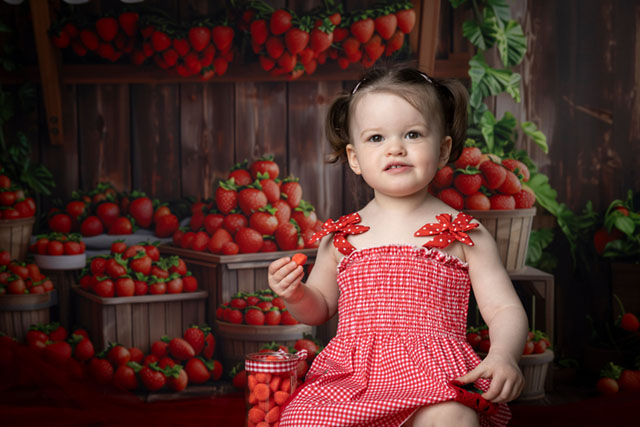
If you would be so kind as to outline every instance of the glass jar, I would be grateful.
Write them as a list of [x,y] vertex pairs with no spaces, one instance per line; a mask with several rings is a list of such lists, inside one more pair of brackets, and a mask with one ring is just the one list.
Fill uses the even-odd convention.
[[278,426],[281,411],[288,402],[296,389],[296,373],[298,361],[305,357],[301,354],[293,354],[282,352],[261,352],[248,354],[245,358],[245,369],[247,376],[247,386],[245,390],[246,414],[246,426],[250,427],[265,426]]

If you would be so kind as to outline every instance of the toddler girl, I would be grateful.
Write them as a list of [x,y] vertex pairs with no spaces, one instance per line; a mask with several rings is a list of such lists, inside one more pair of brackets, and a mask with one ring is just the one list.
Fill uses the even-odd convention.
[[[285,300],[288,309],[300,322],[319,326],[339,311],[338,332],[312,364],[305,383],[284,410],[279,426],[441,426],[506,425],[511,415],[505,403],[517,397],[525,383],[517,364],[527,336],[527,317],[499,257],[494,240],[485,228],[471,217],[452,208],[429,193],[428,186],[439,168],[458,158],[466,136],[468,94],[458,81],[436,80],[411,67],[369,71],[349,93],[336,98],[329,111],[326,128],[333,151],[333,161],[342,160],[374,190],[374,198],[361,210],[327,222],[312,240],[321,238],[315,265],[306,283],[302,283],[303,269],[287,256],[273,262],[269,268],[269,286]],[[490,328],[491,349],[484,360],[480,360],[466,341],[466,318],[471,285],[483,318]],[[460,389],[459,384],[471,384],[484,392],[481,399]]]

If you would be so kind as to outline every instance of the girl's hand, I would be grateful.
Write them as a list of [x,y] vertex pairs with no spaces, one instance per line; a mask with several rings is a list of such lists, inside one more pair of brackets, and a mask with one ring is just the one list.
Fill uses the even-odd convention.
[[294,302],[298,300],[302,297],[302,288],[300,287],[304,273],[303,267],[292,261],[290,257],[283,257],[271,263],[268,269],[268,282],[271,289],[286,302]]
[[524,386],[524,377],[517,364],[511,357],[500,355],[492,355],[490,352],[485,358],[475,369],[456,379],[465,384],[474,382],[480,378],[484,378],[491,379],[491,384],[489,388],[483,395],[485,399],[495,403],[505,403],[515,399],[520,395]]

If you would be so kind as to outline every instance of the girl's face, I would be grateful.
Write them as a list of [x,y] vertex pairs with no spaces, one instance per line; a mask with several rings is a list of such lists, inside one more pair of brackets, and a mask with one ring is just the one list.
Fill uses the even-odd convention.
[[426,194],[428,185],[439,168],[447,163],[451,145],[451,137],[439,135],[437,124],[427,122],[423,114],[401,97],[387,92],[370,92],[363,95],[355,107],[350,126],[352,143],[345,147],[350,168],[357,174],[362,175],[365,181],[377,192],[394,197],[406,197],[421,192]]

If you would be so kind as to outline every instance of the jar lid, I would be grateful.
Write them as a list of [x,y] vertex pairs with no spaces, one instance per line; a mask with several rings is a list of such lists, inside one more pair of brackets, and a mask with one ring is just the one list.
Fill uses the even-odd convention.
[[245,358],[245,370],[249,372],[280,373],[289,372],[295,370],[299,361],[306,359],[307,355],[306,350],[301,350],[295,354],[287,353],[283,351],[273,352],[261,352],[248,354]]

